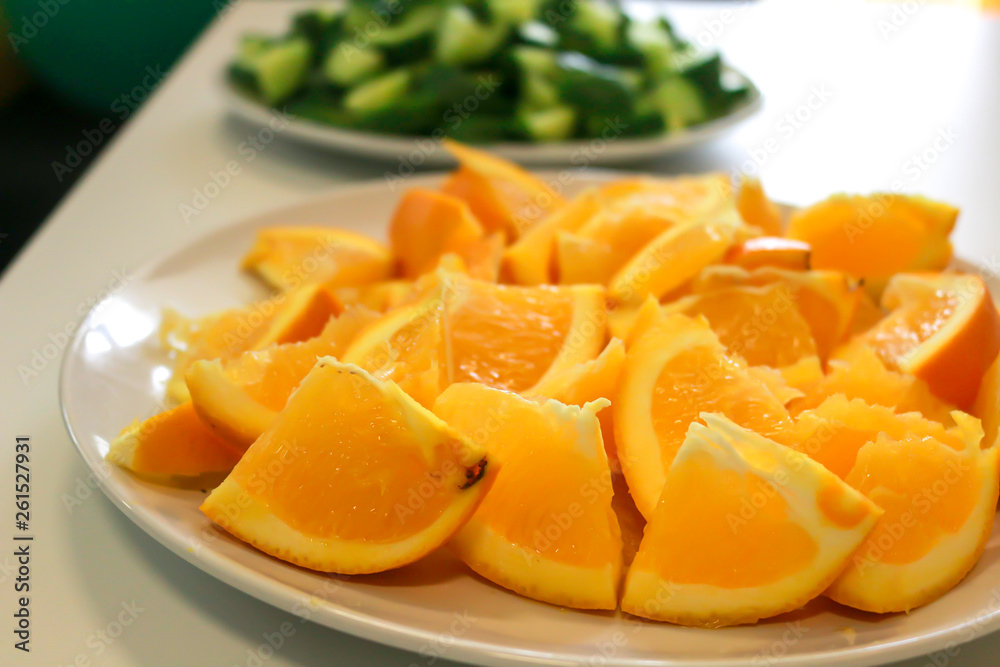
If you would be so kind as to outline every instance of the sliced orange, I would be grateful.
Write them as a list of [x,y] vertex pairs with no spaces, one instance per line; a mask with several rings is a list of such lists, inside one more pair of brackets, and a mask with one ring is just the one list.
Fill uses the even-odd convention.
[[789,270],[806,271],[810,269],[811,246],[804,242],[780,237],[765,236],[748,239],[732,249],[726,258],[727,262],[741,267],[748,270],[764,267],[771,267]]
[[937,599],[961,581],[977,562],[991,533],[998,496],[998,449],[981,450],[982,428],[977,420],[956,411],[957,433],[964,445],[959,451],[933,438],[910,432],[896,439],[883,432],[861,448],[846,481],[884,509],[886,513],[852,559],[851,563],[825,594],[839,603],[870,612],[907,612]]
[[440,192],[414,187],[404,193],[390,223],[389,233],[390,247],[399,264],[403,278],[414,278],[434,268],[442,255],[451,252],[461,255],[463,250],[473,245],[484,236],[483,228],[466,203],[460,199]]
[[605,399],[581,407],[568,406],[552,400],[537,402],[478,384],[454,384],[441,395],[433,408],[439,417],[486,448],[490,460],[501,464],[495,485],[474,515],[451,541],[451,547],[463,561],[481,576],[522,595],[557,605],[588,609],[615,609],[622,564],[622,537],[612,505],[613,484],[595,413],[608,404]]
[[308,285],[301,288],[277,294],[267,300],[197,319],[186,318],[172,311],[166,311],[161,329],[161,342],[174,354],[173,373],[166,387],[168,397],[176,402],[185,402],[189,398],[183,374],[191,364],[200,359],[230,359],[247,350],[260,350],[272,345],[305,340],[319,334],[332,316],[342,311],[342,306],[333,294],[319,285]]
[[776,236],[782,235],[782,215],[779,207],[767,197],[758,179],[745,177],[741,179],[736,196],[736,205],[742,219],[748,224],[759,228],[766,234]]
[[[621,340],[613,338],[597,358],[548,376],[544,383],[535,386],[526,396],[532,397],[543,396],[570,405],[582,406],[587,403],[603,399],[610,401],[615,395],[626,357],[625,346]],[[614,441],[613,417],[611,409],[604,409],[597,413],[608,458],[614,468],[618,466],[617,457]]]
[[215,433],[243,451],[266,430],[285,406],[289,397],[321,356],[340,356],[359,331],[378,318],[378,314],[362,307],[350,306],[340,316],[331,320],[320,335],[302,342],[269,347],[259,351],[249,351],[225,362],[201,360],[190,365],[185,376],[193,405],[203,422],[211,427]]
[[389,279],[393,269],[392,254],[384,245],[366,236],[345,230],[326,227],[273,227],[259,230],[254,245],[243,259],[242,267],[258,275],[268,284],[279,289],[292,289],[308,283],[322,282],[337,286],[358,285]]
[[445,316],[448,295],[441,291],[432,291],[418,301],[400,307],[388,313],[362,330],[341,357],[345,362],[356,364],[381,380],[392,380],[422,405],[429,408],[439,394],[448,385],[450,374],[448,344],[446,333]]
[[742,286],[762,286],[777,283],[788,286],[799,311],[809,324],[820,357],[823,361],[849,334],[863,292],[842,273],[835,271],[794,271],[769,267],[763,267],[750,271],[734,266],[714,266],[706,268],[692,286],[692,291],[697,294],[725,287]]
[[224,482],[209,495],[200,509],[211,519],[238,538],[275,557],[314,570],[351,574],[378,572],[411,563],[446,542],[473,513],[496,477],[496,467],[482,449],[415,402],[393,383],[378,380],[359,368],[324,356],[308,374],[271,427],[252,445]]
[[232,446],[218,436],[200,420],[191,403],[188,402],[142,421],[137,420],[123,430],[112,442],[106,459],[137,474],[157,478],[190,477],[229,472],[241,457],[242,450]]
[[548,378],[597,357],[605,342],[607,316],[603,289],[596,286],[544,287],[524,287],[497,285],[452,274],[453,287],[447,293],[456,295],[447,308],[447,323],[451,360],[451,382],[475,381],[499,388],[529,393],[537,386],[543,386]]
[[400,305],[410,297],[414,286],[412,281],[406,280],[387,280],[364,285],[339,287],[333,286],[326,286],[332,293],[337,300],[346,306],[351,305],[361,306],[379,312],[383,312]]
[[637,507],[648,520],[652,516],[670,465],[683,441],[689,425],[704,411],[716,411],[757,432],[771,437],[791,427],[791,419],[781,400],[774,396],[764,383],[749,374],[744,364],[728,356],[723,345],[705,322],[674,313],[649,330],[629,348],[617,395],[613,403],[616,446],[622,469]]
[[460,168],[448,180],[442,188],[443,192],[465,201],[481,224],[490,232],[504,232],[510,240],[516,239],[544,217],[561,207],[566,202],[548,184],[514,164],[483,151],[445,139],[444,145],[460,164]]
[[871,347],[856,345],[842,350],[841,357],[829,360],[829,373],[804,387],[805,395],[791,404],[788,409],[794,414],[816,407],[830,396],[841,393],[849,399],[862,399],[867,403],[892,408],[896,413],[918,412],[929,419],[943,423],[951,423],[950,413],[955,408],[932,395],[924,382],[912,376],[888,370]]
[[688,177],[661,180],[643,179],[610,184],[599,189],[598,194],[604,201],[601,210],[576,229],[559,231],[556,235],[555,252],[558,282],[565,284],[593,283],[606,284],[648,243],[675,225],[701,220],[724,206],[728,200],[728,178],[724,187],[717,174],[703,177]]
[[986,370],[1000,352],[1000,318],[989,291],[982,279],[977,276],[962,274],[898,274],[891,279],[883,296],[883,307],[891,312],[880,322],[860,337],[861,342],[871,346],[888,366],[924,380],[936,396],[965,410],[971,408]]
[[677,312],[692,316],[704,316],[730,354],[741,356],[750,366],[763,365],[778,368],[793,364],[806,357],[816,356],[817,348],[808,323],[799,311],[791,287],[782,283],[773,283],[760,287],[731,287],[686,297],[664,307],[666,312]]
[[620,304],[638,304],[649,295],[661,298],[684,285],[700,273],[703,268],[721,260],[735,240],[738,232],[738,221],[731,209],[722,209],[719,213],[708,219],[675,225],[658,235],[644,246],[614,274],[609,283],[609,296]]
[[789,382],[788,378],[779,369],[763,365],[747,368],[749,374],[763,383],[774,396],[787,406],[792,402],[804,396],[804,392]]
[[534,285],[551,284],[555,282],[555,267],[554,246],[558,232],[573,232],[599,212],[601,201],[595,189],[589,189],[546,216],[528,230],[505,250],[503,257],[503,273],[511,283],[523,285]]
[[984,431],[983,447],[994,447],[998,442],[998,434],[1000,434],[1000,355],[997,356],[985,374],[972,409],[972,414],[981,420]]
[[788,438],[788,445],[805,453],[842,478],[846,477],[855,465],[858,451],[867,443],[874,440],[879,433],[884,433],[895,439],[901,439],[908,434],[932,439],[960,450],[963,445],[961,438],[940,423],[927,419],[916,413],[895,414],[891,408],[867,403],[861,399],[849,399],[841,394],[834,394],[816,407],[802,412],[797,416],[792,438]]
[[809,243],[813,247],[812,262],[814,268],[839,270],[864,280],[878,292],[887,278],[900,271],[942,270],[951,259],[952,248],[948,238],[957,218],[958,210],[945,204],[914,196],[882,193],[869,196],[854,196],[838,195],[792,214],[786,236]]
[[796,609],[821,594],[840,572],[879,519],[880,508],[809,458],[742,427],[719,415],[705,413],[700,417],[708,426],[693,422],[666,478],[663,491],[629,571],[622,601],[623,612],[689,626],[718,627],[754,622]]

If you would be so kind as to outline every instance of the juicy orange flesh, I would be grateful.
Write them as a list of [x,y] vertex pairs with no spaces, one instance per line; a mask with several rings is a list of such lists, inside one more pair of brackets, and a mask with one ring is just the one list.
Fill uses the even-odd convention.
[[653,426],[660,445],[664,469],[667,470],[684,440],[688,428],[701,412],[720,412],[738,424],[767,437],[775,437],[791,428],[790,418],[782,403],[769,392],[760,381],[747,376],[745,370],[710,347],[695,347],[676,356],[665,364],[659,375],[654,388],[651,407]]
[[191,403],[187,402],[159,415],[149,418],[139,426],[139,431],[133,435],[138,441],[132,468],[137,472],[156,474],[197,475],[202,473],[226,470],[239,460],[240,453],[215,435],[211,429],[200,421]]
[[929,419],[944,423],[951,423],[950,412],[953,408],[931,394],[926,384],[912,376],[897,373],[886,368],[870,348],[862,346],[848,363],[831,363],[829,373],[805,391],[806,396],[795,400],[789,407],[793,415],[818,406],[828,397],[838,393],[845,395],[849,399],[861,399],[871,405],[879,405],[892,408],[898,413],[917,411]]
[[254,443],[232,473],[232,478],[249,494],[266,505],[270,512],[300,533],[321,538],[358,539],[378,535],[380,540],[395,541],[416,533],[432,524],[456,497],[466,480],[466,463],[461,460],[462,447],[458,441],[444,436],[433,447],[433,460],[426,459],[401,408],[391,404],[376,387],[343,370],[327,368],[325,376],[311,376],[294,395],[274,425]]
[[[326,282],[336,286],[352,285],[371,281],[378,278],[386,264],[385,258],[367,251],[365,247],[352,245],[353,235],[345,235],[341,232],[329,233],[319,230],[315,235],[282,233],[261,234],[262,245],[260,261],[278,272],[283,285],[295,286],[311,282]],[[370,244],[367,238],[359,237],[359,244]]]
[[562,347],[573,320],[573,305],[572,300],[545,288],[516,288],[492,287],[488,289],[473,289],[466,300],[455,308],[449,316],[454,382],[476,381],[497,388],[520,391],[530,388],[543,376]]
[[429,308],[397,330],[367,358],[360,365],[381,379],[393,380],[405,391],[426,406],[433,402],[446,381],[444,339],[440,308]]
[[823,487],[817,495],[817,504],[822,514],[836,526],[843,529],[850,529],[855,527],[870,515],[870,509],[863,504],[853,501],[848,497],[847,492],[843,485],[835,485],[831,484]]
[[899,309],[888,316],[864,337],[872,345],[884,362],[894,367],[944,326],[960,305],[958,295],[945,291],[940,291]]
[[789,441],[790,446],[808,455],[844,480],[856,465],[858,453],[866,444],[875,440],[880,432],[897,440],[911,433],[924,437],[932,437],[957,451],[961,450],[964,446],[960,439],[947,432],[941,424],[921,419],[900,420],[885,408],[881,409],[858,402],[852,402],[845,411],[835,411],[823,405],[805,414],[819,418],[801,417],[796,425],[797,437]]
[[[278,411],[284,408],[290,395],[315,364],[318,357],[335,354],[335,350],[329,342],[318,339],[311,339],[281,350],[279,356],[274,354],[274,350],[247,353],[248,357],[238,368],[226,368],[227,375],[236,379],[241,385],[249,396],[262,405],[272,410]],[[268,363],[268,356],[281,360],[277,363]],[[252,360],[260,361],[257,365],[252,365]]]
[[759,292],[731,289],[701,295],[685,312],[690,316],[704,315],[729,352],[740,355],[751,365],[764,365],[777,368],[790,365],[802,358],[816,354],[816,347],[808,324],[797,310],[791,292],[786,286],[772,285]]
[[[708,452],[697,452],[677,464],[670,474],[660,499],[655,519],[647,524],[643,544],[646,548],[639,553],[632,566],[651,572],[676,584],[700,584],[729,589],[760,587],[792,576],[808,567],[818,554],[818,545],[807,530],[790,518],[788,504],[772,483],[754,473],[720,469]],[[688,506],[697,501],[698,511],[674,511]]]
[[866,445],[859,454],[856,467],[845,480],[883,508],[885,513],[858,553],[887,564],[904,564],[914,562],[929,552],[944,535],[958,533],[975,508],[983,479],[973,457],[944,446],[930,438],[908,435],[898,441],[883,439]]
[[839,269],[858,277],[871,276],[873,267],[878,267],[877,275],[885,276],[906,270],[919,254],[925,233],[921,222],[901,207],[893,207],[883,215],[874,215],[878,211],[866,200],[859,203],[843,201],[821,203],[793,217],[788,236],[811,243],[813,249],[812,266],[817,269]]
[[477,511],[476,517],[492,527],[505,539],[533,551],[548,560],[583,567],[602,567],[617,557],[617,539],[613,534],[611,521],[606,508],[611,507],[612,481],[610,470],[599,466],[595,458],[560,451],[561,445],[554,448],[543,440],[535,446],[527,443],[507,450],[500,459],[501,468],[493,487]]

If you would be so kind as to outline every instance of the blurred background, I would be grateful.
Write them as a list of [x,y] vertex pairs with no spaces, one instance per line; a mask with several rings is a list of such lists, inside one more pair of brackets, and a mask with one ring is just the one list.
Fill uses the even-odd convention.
[[[5,37],[0,43],[0,199],[3,223],[0,233],[0,272],[76,181],[85,175],[88,165],[106,148],[188,47],[213,19],[232,6],[223,0],[175,0],[169,3],[105,0],[0,0],[0,29]],[[1000,0],[951,0],[988,13],[1000,7]],[[899,5],[904,16],[909,4],[926,4],[933,0],[910,0]],[[731,4],[740,11],[752,3],[739,1]],[[932,4],[949,4],[948,0],[939,0]],[[669,8],[672,2],[655,3]],[[886,9],[887,21],[893,14]]]

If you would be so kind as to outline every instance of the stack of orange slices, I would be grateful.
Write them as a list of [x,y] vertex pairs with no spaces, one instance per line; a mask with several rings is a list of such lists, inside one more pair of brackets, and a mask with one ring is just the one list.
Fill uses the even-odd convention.
[[229,533],[275,557],[315,570],[358,575],[404,566],[439,548],[448,548],[477,575],[521,595],[569,608],[613,610],[670,623],[708,627],[750,623],[797,609],[818,596],[875,613],[909,611],[944,595],[973,569],[991,532],[1000,479],[1000,317],[983,278],[950,268],[954,207],[905,195],[837,196],[785,217],[754,179],[733,185],[723,174],[611,181],[570,198],[520,167],[469,147],[448,144],[461,166],[440,188],[406,191],[391,221],[388,244],[329,227],[262,229],[242,265],[275,290],[271,299],[192,321],[171,311],[164,319],[163,341],[175,364],[167,395],[170,409],[126,427],[112,444],[108,460],[163,485],[199,481],[216,485],[200,509]]

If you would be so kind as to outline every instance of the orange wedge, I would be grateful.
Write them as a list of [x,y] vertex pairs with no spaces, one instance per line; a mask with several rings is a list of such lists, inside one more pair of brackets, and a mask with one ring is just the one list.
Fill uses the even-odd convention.
[[674,179],[641,179],[610,184],[599,189],[598,196],[604,201],[600,211],[576,229],[559,231],[556,235],[555,254],[558,282],[565,284],[595,283],[606,284],[648,243],[675,225],[701,220],[723,207],[728,200],[728,179],[715,174],[702,177],[685,177]]
[[879,323],[860,337],[860,341],[871,346],[888,366],[923,379],[936,396],[965,410],[971,409],[986,370],[1000,352],[1000,317],[987,287],[980,277],[962,274],[898,274],[891,279],[883,296],[883,307],[891,312]]
[[329,322],[320,335],[303,342],[272,346],[260,351],[248,351],[223,363],[218,360],[200,360],[190,366],[185,375],[193,406],[204,423],[211,427],[216,434],[243,451],[253,443],[270,425],[287,402],[288,398],[315,364],[318,356],[340,356],[359,331],[378,318],[378,314],[362,307],[350,306],[339,316]]
[[522,287],[497,285],[452,273],[444,278],[452,284],[447,293],[456,296],[448,305],[446,313],[451,359],[451,382],[475,381],[498,388],[530,393],[537,386],[543,386],[549,378],[599,356],[605,341],[607,316],[603,289],[596,286],[544,287]]
[[415,187],[405,192],[391,220],[389,231],[390,248],[399,263],[402,274],[405,278],[414,278],[434,268],[442,255],[451,252],[461,255],[463,250],[471,246],[484,236],[483,228],[464,201],[446,194]]
[[693,422],[666,476],[663,492],[645,530],[641,546],[629,570],[621,607],[627,613],[684,625],[714,627],[751,623],[799,608],[822,593],[837,576],[876,523],[882,512],[875,504],[805,456],[739,426],[719,415],[704,413],[700,417],[708,426]]
[[778,236],[782,235],[782,216],[779,207],[767,197],[758,179],[742,177],[736,196],[736,205],[742,219],[749,225],[755,226],[768,235]]
[[428,409],[449,382],[450,372],[445,320],[448,296],[443,291],[433,290],[418,301],[400,307],[386,314],[363,329],[342,355],[344,362],[358,365],[382,380],[393,380],[407,393]]
[[705,269],[692,286],[693,293],[703,293],[726,287],[743,286],[762,286],[777,283],[788,286],[798,310],[809,324],[820,358],[824,361],[835,348],[848,336],[858,308],[858,304],[864,293],[842,273],[834,271],[795,271],[769,267],[763,267],[750,271],[734,266],[713,266]]
[[439,417],[486,448],[490,460],[501,464],[495,485],[474,515],[450,542],[453,550],[475,572],[499,585],[531,598],[563,606],[587,609],[615,609],[622,564],[622,538],[612,505],[613,485],[595,413],[608,404],[604,399],[578,408],[550,400],[540,403],[478,384],[454,384],[440,396],[433,409]]
[[792,214],[786,236],[809,243],[813,247],[812,262],[814,268],[839,270],[866,280],[866,284],[878,292],[890,276],[901,271],[942,270],[951,259],[952,248],[948,238],[957,218],[958,209],[920,197],[882,193],[869,196],[838,195]]
[[791,365],[803,358],[817,355],[817,349],[808,323],[799,312],[791,288],[786,284],[774,283],[760,287],[731,287],[686,297],[664,307],[666,312],[676,312],[692,316],[704,316],[730,354],[740,356],[751,366],[762,365],[778,368]]
[[488,232],[503,232],[511,239],[516,239],[544,217],[561,207],[566,202],[548,184],[514,164],[483,151],[445,139],[444,146],[460,162],[460,168],[446,182],[441,191],[466,202],[475,216]]
[[252,445],[224,482],[209,495],[200,509],[211,519],[238,538],[275,557],[314,570],[351,574],[378,572],[411,563],[446,542],[473,513],[496,477],[496,468],[481,449],[410,398],[393,383],[380,381],[358,367],[324,356],[308,374],[271,427]]
[[362,306],[368,309],[379,312],[385,312],[402,304],[410,297],[414,286],[412,281],[406,280],[387,280],[364,285],[339,287],[333,286],[326,286],[336,299],[345,306],[353,305]]
[[972,409],[972,414],[981,420],[984,431],[983,447],[994,447],[998,442],[998,434],[1000,434],[1000,354],[987,369]]
[[652,516],[670,465],[683,441],[689,425],[704,411],[716,411],[757,432],[769,436],[776,435],[792,426],[790,417],[781,400],[774,396],[764,383],[749,374],[744,364],[726,355],[725,349],[706,322],[674,313],[646,332],[629,349],[613,406],[616,445],[622,469],[637,507],[648,520]]
[[176,402],[186,401],[189,397],[184,378],[185,371],[194,362],[201,359],[230,359],[247,350],[260,350],[272,345],[305,340],[320,333],[331,317],[342,311],[342,306],[335,296],[319,285],[308,285],[301,288],[277,294],[268,299],[243,308],[232,309],[198,319],[188,319],[172,311],[166,311],[161,329],[161,342],[174,353],[173,373],[166,387],[168,397]]
[[811,246],[804,242],[780,237],[765,236],[748,239],[732,249],[726,258],[727,262],[741,267],[748,270],[764,267],[771,267],[796,271],[806,271],[810,269]]
[[[600,399],[611,400],[615,395],[626,356],[625,347],[622,341],[613,337],[597,358],[549,376],[544,383],[537,385],[528,393],[523,394],[529,397],[547,397],[569,405],[581,406]],[[612,410],[607,409],[597,412],[607,456],[613,467],[617,467],[617,453],[615,448]]]
[[977,420],[956,411],[957,427],[952,433],[962,441],[963,447],[957,450],[935,439],[910,432],[896,439],[883,432],[859,450],[855,466],[845,480],[885,510],[885,514],[852,559],[851,564],[825,594],[837,602],[869,612],[906,612],[935,600],[960,582],[977,562],[991,533],[998,496],[998,449],[981,450],[982,428]]
[[703,268],[722,259],[736,238],[738,221],[732,209],[724,209],[710,219],[672,226],[650,241],[616,272],[608,284],[610,297],[621,304],[638,304],[649,295],[661,298],[684,285],[700,273]]
[[292,289],[308,283],[322,282],[337,286],[365,284],[390,278],[393,268],[392,255],[384,245],[368,237],[346,230],[327,227],[273,227],[259,230],[254,244],[242,261],[242,267],[258,275],[268,284],[278,289]]
[[229,472],[238,461],[242,452],[217,436],[212,429],[202,423],[192,406],[189,402],[142,421],[137,420],[127,427],[112,442],[106,459],[137,474],[158,478],[181,477],[197,477],[208,474]]
[[794,436],[788,439],[789,446],[802,451],[843,479],[855,466],[858,451],[881,432],[897,440],[909,434],[932,439],[960,450],[963,445],[961,438],[955,435],[939,422],[929,420],[916,413],[895,414],[890,407],[869,404],[860,398],[850,399],[841,394],[834,394],[816,407],[802,412],[797,417],[793,432]]
[[560,208],[547,215],[523,234],[504,251],[502,272],[511,283],[531,286],[536,285],[555,283],[555,268],[554,247],[557,235],[561,232],[573,232],[599,212],[601,201],[596,191],[589,189]]
[[793,415],[815,407],[831,396],[841,393],[849,399],[861,399],[868,403],[892,408],[897,413],[918,412],[928,419],[943,423],[951,423],[950,413],[955,408],[932,395],[925,382],[914,377],[889,370],[870,347],[856,344],[841,351],[839,357],[829,361],[829,373],[806,386],[802,385],[805,395],[788,406]]

